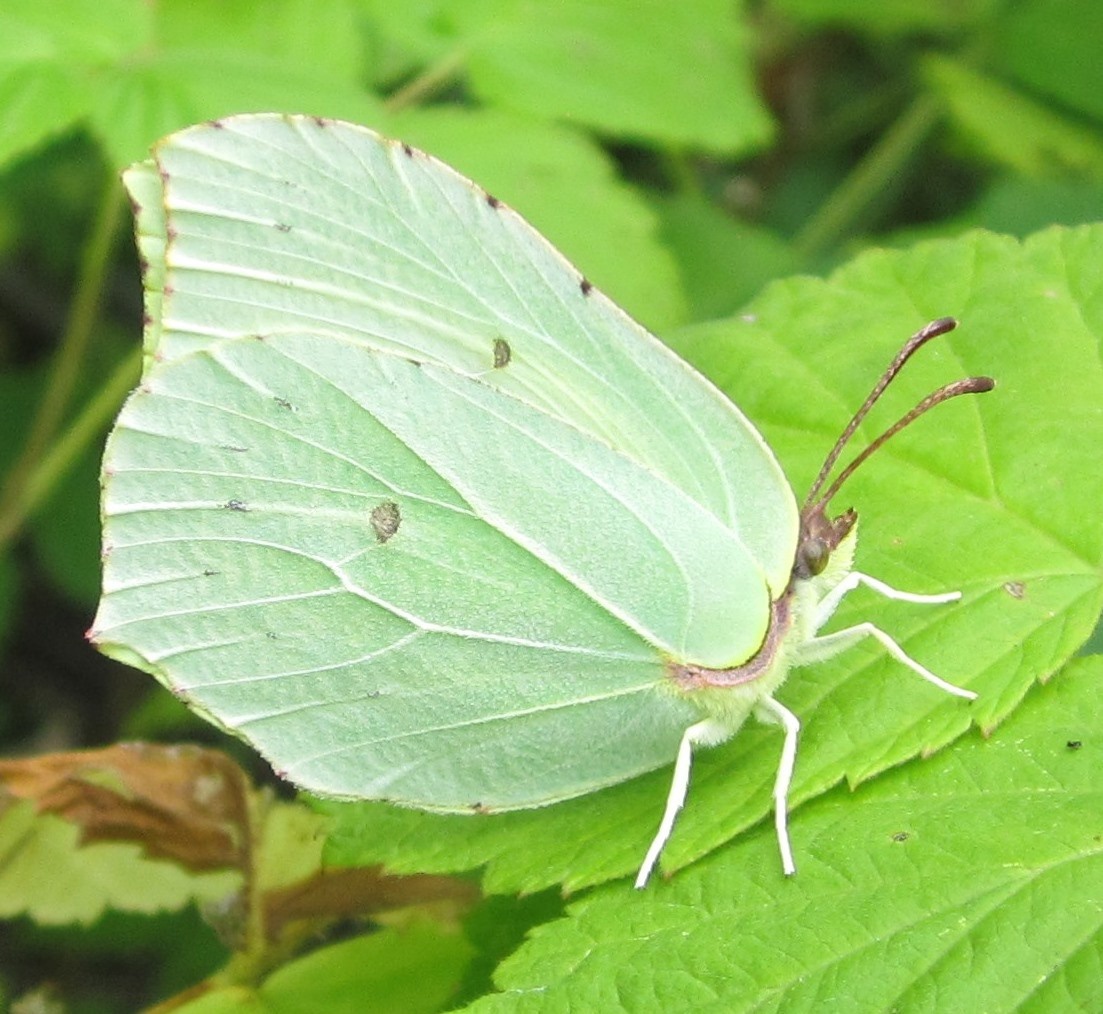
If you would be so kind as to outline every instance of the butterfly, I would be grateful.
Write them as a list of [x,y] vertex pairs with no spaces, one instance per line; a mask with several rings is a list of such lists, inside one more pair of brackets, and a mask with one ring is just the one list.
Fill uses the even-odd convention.
[[904,666],[955,696],[975,696],[935,676],[871,623],[820,633],[843,597],[859,585],[910,603],[948,603],[958,594],[909,595],[852,569],[857,514],[828,510],[841,485],[871,451],[937,403],[994,386],[985,376],[949,384],[924,400],[828,483],[843,448],[883,390],[917,348],[955,326],[948,317],[927,325],[905,345],[835,445],[802,508],[761,434],[721,392],[608,300],[512,210],[431,156],[352,124],[295,116],[247,114],[171,134],[123,176],[135,208],[146,296],[146,371],[109,436],[104,462],[104,586],[91,637],[103,652],[150,672],[198,712],[254,745],[287,780],[321,795],[470,813],[538,807],[591,792],[675,762],[666,809],[635,883],[647,883],[686,796],[693,748],[724,741],[752,714],[785,730],[775,789],[777,834],[785,873],[795,870],[785,815],[800,722],[774,695],[789,671],[872,637]]

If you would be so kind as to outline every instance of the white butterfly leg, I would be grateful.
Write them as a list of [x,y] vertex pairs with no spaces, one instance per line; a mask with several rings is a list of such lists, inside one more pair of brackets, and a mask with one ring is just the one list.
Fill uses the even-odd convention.
[[976,699],[977,694],[943,680],[908,655],[892,637],[868,621],[829,634],[816,637],[801,647],[801,659],[803,663],[829,658],[866,637],[871,637],[877,640],[890,655],[921,677],[945,692],[967,699]]
[[681,740],[675,763],[672,781],[660,826],[649,848],[636,878],[635,886],[638,890],[645,886],[662,851],[671,834],[678,813],[684,804],[688,788],[693,747],[697,745],[712,745],[726,739],[731,732],[727,727],[713,719],[706,719],[687,728]]
[[762,721],[780,725],[784,728],[785,738],[774,787],[775,815],[775,827],[783,870],[787,876],[796,872],[787,826],[788,796],[794,770],[800,722],[794,714],[773,698],[765,698],[756,706],[755,715]]
[[[896,659],[924,679],[948,693],[967,699],[976,699],[976,694],[945,681],[913,659],[888,635],[869,621],[827,635],[817,636],[801,647],[801,662],[805,663],[829,658],[865,637],[873,637]],[[814,629],[818,630],[831,618],[844,596],[862,584],[889,599],[920,604],[940,604],[958,600],[961,596],[960,592],[923,595],[901,591],[875,578],[854,570],[848,574],[820,600],[816,608]]]
[[869,575],[855,571],[849,573],[822,598],[817,605],[815,626],[817,630],[829,620],[844,597],[861,584],[889,599],[920,604],[941,604],[959,600],[962,594],[958,591],[928,595],[919,594],[901,591]]

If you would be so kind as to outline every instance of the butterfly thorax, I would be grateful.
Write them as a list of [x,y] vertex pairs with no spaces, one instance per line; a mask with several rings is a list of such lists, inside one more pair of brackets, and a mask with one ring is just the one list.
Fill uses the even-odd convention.
[[733,666],[719,669],[670,661],[667,668],[675,689],[695,703],[704,713],[720,719],[734,734],[758,701],[773,695],[794,666],[801,664],[799,647],[814,636],[818,623],[818,604],[851,570],[857,541],[856,512],[848,511],[833,520],[825,517],[820,511],[810,524],[803,522],[791,579],[783,594],[772,602],[770,620],[763,643],[750,658]]

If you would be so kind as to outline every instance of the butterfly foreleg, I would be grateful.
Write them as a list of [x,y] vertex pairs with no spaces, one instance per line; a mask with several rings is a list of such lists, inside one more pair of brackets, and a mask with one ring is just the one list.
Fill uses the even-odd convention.
[[923,678],[945,692],[968,699],[975,699],[977,695],[973,692],[952,684],[933,673],[905,652],[893,638],[872,623],[867,621],[826,635],[819,635],[801,646],[800,657],[801,664],[825,660],[866,638],[871,637],[878,641],[891,656]]
[[930,595],[906,592],[895,588],[869,575],[856,571],[850,571],[824,595],[816,605],[815,618],[813,629],[818,631],[832,616],[845,596],[862,584],[886,598],[918,604],[943,604],[960,599],[961,593],[957,591]]

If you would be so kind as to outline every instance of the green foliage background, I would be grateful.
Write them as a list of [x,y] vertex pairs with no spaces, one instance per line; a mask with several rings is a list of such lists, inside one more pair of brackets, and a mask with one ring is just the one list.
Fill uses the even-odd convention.
[[[813,673],[802,683],[807,721],[794,829],[802,875],[779,885],[762,788],[775,745],[756,731],[702,761],[670,864],[687,868],[644,896],[624,880],[641,826],[661,798],[663,777],[626,786],[608,826],[567,808],[474,826],[376,808],[292,806],[294,817],[266,824],[269,864],[376,864],[407,872],[484,870],[486,899],[462,912],[411,903],[400,916],[326,922],[325,932],[245,960],[196,915],[195,901],[225,898],[227,882],[191,877],[127,844],[82,847],[76,829],[17,804],[0,810],[0,1006],[62,1001],[73,1011],[124,1011],[173,996],[172,1010],[434,1010],[466,1005],[514,1010],[1100,1009],[1103,716],[1098,706],[1098,638],[1070,663],[1099,616],[1101,542],[1097,456],[1103,407],[1100,360],[1103,191],[1103,10],[1095,0],[684,0],[438,0],[198,0],[2,0],[0,17],[0,752],[30,758],[133,738],[199,741],[229,750],[261,780],[267,776],[245,750],[190,717],[148,678],[100,659],[82,640],[98,594],[97,468],[104,433],[139,370],[140,284],[118,172],[163,135],[200,119],[270,109],[353,119],[433,152],[522,212],[599,286],[736,396],[803,483],[836,423],[800,413],[807,393],[780,398],[775,379],[799,356],[867,378],[897,341],[929,316],[958,313],[991,343],[957,355],[1019,398],[986,437],[1014,491],[996,536],[975,521],[942,544],[943,519],[909,528],[908,550],[923,535],[955,587],[954,556],[983,562],[963,587],[981,600],[941,670],[990,680],[980,736],[958,717],[925,720],[905,749],[885,740],[834,755],[827,735],[877,722],[876,704],[921,708],[909,687],[833,698]],[[740,313],[766,320],[777,340],[764,350],[738,343]],[[1017,567],[1037,581],[1020,614],[1009,613]],[[1000,498],[966,474],[951,497]],[[890,561],[878,574],[907,584],[906,564]],[[957,739],[931,761],[896,764]],[[748,770],[748,784],[733,786],[732,764]],[[881,847],[854,851],[863,833]]]

